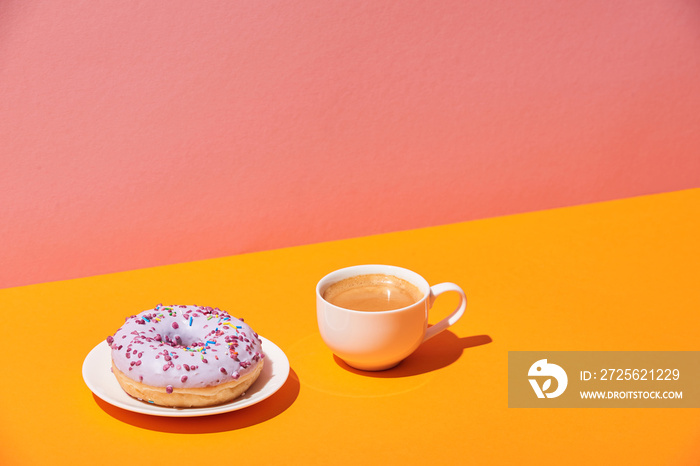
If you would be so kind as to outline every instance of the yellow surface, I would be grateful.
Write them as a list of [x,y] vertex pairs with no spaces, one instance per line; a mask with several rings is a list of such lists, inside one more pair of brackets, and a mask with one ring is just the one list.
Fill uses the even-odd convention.
[[[508,409],[507,404],[507,355],[509,350],[700,350],[700,189],[685,191],[320,244],[32,286],[1,290],[3,362],[0,404],[0,465],[87,464],[331,464],[353,463],[372,464],[700,464],[700,412],[696,409]],[[82,381],[81,366],[88,351],[122,324],[124,317],[162,302],[218,306],[244,318],[261,334],[279,345],[290,358],[292,373],[286,385],[273,397],[245,410],[211,417],[180,419],[151,417],[122,411],[95,398]],[[339,364],[323,345],[316,328],[314,290],[317,280],[333,269],[360,263],[389,263],[413,269],[434,283],[451,280],[463,286],[469,299],[466,316],[446,333],[434,338],[394,370],[370,375],[355,373]],[[454,296],[440,297],[430,321],[435,323],[456,304]]]

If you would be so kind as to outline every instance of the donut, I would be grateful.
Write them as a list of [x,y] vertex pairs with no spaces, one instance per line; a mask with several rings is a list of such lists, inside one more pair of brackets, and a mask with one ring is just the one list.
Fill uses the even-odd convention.
[[154,308],[126,318],[125,324],[106,340],[111,349],[112,371],[123,390],[129,395],[142,401],[165,407],[186,408],[212,406],[233,400],[246,391],[260,375],[264,359],[260,337],[244,322],[217,308],[189,305],[177,305],[165,306],[160,304]]

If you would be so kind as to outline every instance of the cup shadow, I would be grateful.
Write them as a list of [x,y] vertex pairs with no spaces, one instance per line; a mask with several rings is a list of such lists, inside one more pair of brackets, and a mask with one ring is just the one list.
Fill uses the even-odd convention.
[[293,369],[290,369],[289,376],[281,388],[268,398],[254,405],[235,411],[207,416],[191,417],[169,417],[155,416],[128,411],[109,404],[93,394],[94,400],[101,409],[113,418],[139,428],[168,433],[182,433],[187,434],[227,432],[248,427],[264,422],[277,416],[282,413],[292,405],[298,396],[300,388],[299,378]]
[[339,366],[348,371],[363,376],[379,378],[395,378],[412,376],[434,371],[447,366],[458,360],[465,349],[471,348],[488,344],[494,340],[488,335],[477,335],[460,338],[449,330],[445,330],[424,343],[408,357],[396,366],[390,369],[382,371],[363,371],[350,366],[337,356],[333,355],[334,360]]

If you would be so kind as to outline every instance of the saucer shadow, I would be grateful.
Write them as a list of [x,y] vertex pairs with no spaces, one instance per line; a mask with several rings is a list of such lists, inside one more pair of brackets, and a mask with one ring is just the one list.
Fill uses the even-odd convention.
[[128,411],[109,404],[93,394],[95,401],[100,408],[113,418],[136,427],[160,432],[189,434],[227,432],[259,424],[275,417],[283,412],[291,406],[298,396],[300,388],[299,378],[292,368],[290,370],[289,376],[281,388],[268,398],[258,403],[236,411],[206,416],[190,417],[171,417],[155,416]]
[[378,378],[395,378],[412,376],[430,372],[447,366],[458,360],[465,349],[471,348],[488,344],[493,341],[489,335],[478,335],[460,338],[449,330],[445,330],[424,343],[413,353],[393,368],[381,371],[363,371],[350,366],[337,356],[333,355],[335,362],[344,369],[355,374]]

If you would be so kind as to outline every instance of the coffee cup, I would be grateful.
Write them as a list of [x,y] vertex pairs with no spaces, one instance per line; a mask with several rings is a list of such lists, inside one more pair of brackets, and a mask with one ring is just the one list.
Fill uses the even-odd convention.
[[[408,269],[387,265],[358,265],[337,270],[328,274],[319,281],[316,287],[317,318],[320,333],[323,340],[333,353],[350,366],[360,370],[377,371],[392,368],[411,354],[424,342],[457,322],[464,313],[467,301],[464,291],[456,284],[447,282],[431,286],[422,276]],[[459,305],[451,314],[434,325],[428,327],[428,314],[437,296],[448,291],[456,291],[460,297]]]

